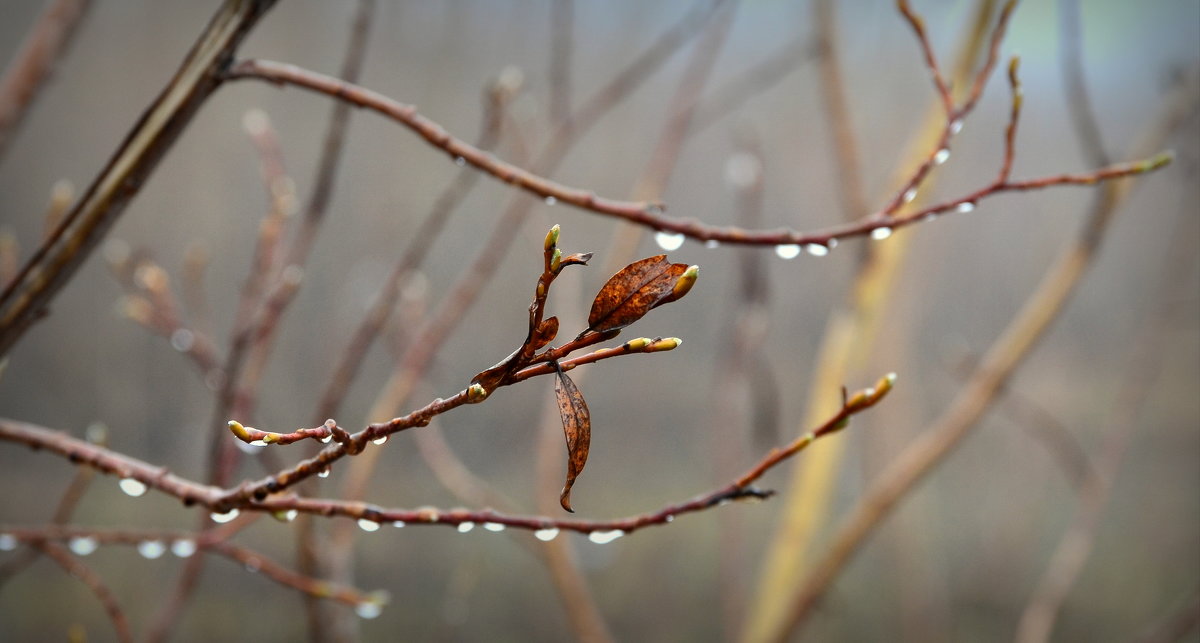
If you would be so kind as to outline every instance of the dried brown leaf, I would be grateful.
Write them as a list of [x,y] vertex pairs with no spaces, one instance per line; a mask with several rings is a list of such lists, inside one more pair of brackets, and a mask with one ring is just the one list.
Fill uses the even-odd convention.
[[531,343],[533,350],[539,350],[551,342],[556,336],[559,329],[559,321],[557,317],[552,316],[541,323],[531,339]]
[[574,512],[570,503],[570,493],[575,480],[586,464],[590,447],[590,413],[582,395],[572,380],[564,372],[559,371],[555,386],[557,403],[564,430],[568,454],[566,481],[560,497],[560,504],[568,512]]
[[688,269],[688,265],[668,263],[665,255],[657,255],[630,264],[610,278],[594,299],[589,316],[589,330],[600,331],[622,328],[638,320],[653,308],[672,295],[675,284]]

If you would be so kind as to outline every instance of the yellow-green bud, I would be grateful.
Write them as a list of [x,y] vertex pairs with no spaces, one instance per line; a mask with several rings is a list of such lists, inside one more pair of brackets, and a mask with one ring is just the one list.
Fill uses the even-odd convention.
[[652,341],[648,338],[642,337],[630,340],[624,345],[627,350],[636,351],[641,351]]
[[678,338],[660,338],[651,343],[645,348],[645,352],[657,352],[673,350],[682,344],[682,340]]
[[548,251],[555,247],[559,239],[560,231],[560,226],[556,223],[548,232],[545,238],[544,245],[544,250]]
[[561,249],[555,247],[553,253],[550,264],[550,273],[558,273],[561,267],[562,255]]
[[244,426],[239,422],[235,420],[231,420],[227,423],[233,434],[241,440],[247,442],[251,441],[250,435]]
[[694,285],[698,277],[699,266],[695,265],[691,265],[680,277],[675,284],[673,288],[671,299],[676,300],[680,299],[688,293]]
[[467,402],[472,404],[481,402],[487,398],[489,394],[488,392],[481,384],[475,383],[470,386],[467,392]]

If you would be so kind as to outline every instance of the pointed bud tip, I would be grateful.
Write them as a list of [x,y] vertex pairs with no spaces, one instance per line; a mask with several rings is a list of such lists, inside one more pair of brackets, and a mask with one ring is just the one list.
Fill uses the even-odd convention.
[[661,338],[654,341],[645,348],[645,352],[656,352],[669,351],[679,347],[683,341],[679,338],[670,337],[672,338]]
[[228,421],[228,426],[233,434],[240,439],[244,441],[250,441],[249,433],[241,423],[235,420]]
[[549,251],[557,245],[560,233],[560,224],[556,224],[550,228],[545,238],[544,245],[544,250]]
[[475,383],[470,386],[467,392],[467,402],[472,404],[480,402],[486,399],[489,393],[481,384]]

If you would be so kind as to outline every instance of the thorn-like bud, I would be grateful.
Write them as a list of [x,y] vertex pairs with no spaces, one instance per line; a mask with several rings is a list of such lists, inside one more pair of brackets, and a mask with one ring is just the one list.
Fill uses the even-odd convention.
[[544,245],[544,250],[549,251],[553,248],[555,248],[558,242],[560,233],[560,224],[555,224],[548,232],[545,238]]
[[624,346],[627,350],[634,351],[641,351],[652,342],[649,338],[641,337],[639,338],[632,339],[625,343]]
[[575,253],[562,257],[561,264],[562,266],[573,265],[586,265],[588,261],[592,258],[593,253],[590,252],[586,253]]
[[645,347],[644,352],[659,352],[672,350],[678,347],[682,342],[682,340],[678,338],[661,338],[655,340]]
[[1165,166],[1172,162],[1176,156],[1173,150],[1167,150],[1139,164],[1136,168],[1138,172],[1146,172],[1155,170]]
[[699,269],[698,265],[691,265],[676,282],[673,288],[671,299],[673,301],[680,299],[688,293],[694,285],[698,277],[698,273]]
[[481,384],[475,383],[470,386],[467,392],[467,402],[472,404],[481,402],[488,397],[489,393]]
[[239,422],[235,420],[228,421],[228,426],[232,433],[239,439],[247,443],[251,441],[250,435],[244,426]]
[[550,272],[556,274],[559,272],[562,266],[562,257],[563,257],[561,249],[555,247],[553,250],[553,255],[550,262]]
[[271,444],[276,442],[280,439],[281,435],[277,433],[268,433],[260,439],[267,444]]

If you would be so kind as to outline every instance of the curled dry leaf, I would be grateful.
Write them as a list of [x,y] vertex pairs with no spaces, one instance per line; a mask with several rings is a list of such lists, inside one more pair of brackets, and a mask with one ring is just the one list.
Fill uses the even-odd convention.
[[564,430],[568,454],[566,481],[560,497],[560,504],[568,512],[573,512],[570,501],[570,493],[575,480],[586,464],[590,447],[590,413],[582,395],[572,380],[560,369],[555,385],[557,403]]
[[690,268],[684,264],[673,264],[667,261],[665,255],[657,255],[630,264],[614,275],[601,289],[594,300],[588,319],[589,330],[597,332],[622,328],[636,321],[658,305],[677,298],[674,294],[675,285]]
[[533,350],[539,350],[551,342],[556,336],[559,329],[559,321],[556,316],[552,316],[541,323],[534,334],[529,340]]

